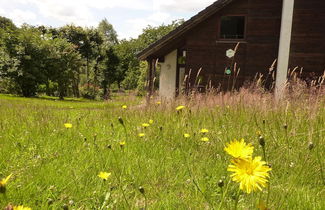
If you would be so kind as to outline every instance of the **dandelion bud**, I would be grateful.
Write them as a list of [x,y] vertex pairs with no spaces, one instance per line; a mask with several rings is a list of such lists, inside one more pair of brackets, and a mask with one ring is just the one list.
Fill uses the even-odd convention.
[[284,124],[283,127],[286,131],[288,127],[288,125],[286,124]]
[[69,208],[67,204],[65,204],[62,206],[63,210],[68,210]]
[[259,140],[259,142],[260,146],[265,147],[265,140],[262,135],[261,137],[260,135]]
[[143,187],[141,186],[139,187],[139,191],[141,194],[145,194],[145,191]]
[[118,120],[120,123],[120,124],[124,126],[124,122],[122,118],[120,117],[119,116]]
[[221,189],[224,185],[224,182],[221,178],[218,182],[218,185]]
[[49,198],[47,203],[49,204],[47,205],[52,205],[54,201],[52,200],[54,199]]
[[0,194],[5,194],[6,192],[6,187],[4,186],[0,186]]
[[314,148],[315,146],[313,142],[309,142],[308,146],[309,150],[315,149]]

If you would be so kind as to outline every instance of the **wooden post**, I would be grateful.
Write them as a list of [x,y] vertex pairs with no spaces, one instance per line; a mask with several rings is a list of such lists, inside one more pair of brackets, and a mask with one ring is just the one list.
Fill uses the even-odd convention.
[[152,83],[153,83],[152,79],[153,71],[152,73],[153,63],[153,59],[148,59],[147,61],[148,65],[147,80],[146,84],[147,94],[147,103],[148,105],[150,101],[150,97],[152,96]]
[[290,50],[292,31],[292,27],[294,7],[294,0],[283,0],[282,16],[281,25],[280,39],[279,46],[278,59],[276,79],[275,90],[275,94],[276,100],[278,100],[282,98],[284,93],[285,87],[287,80],[288,68],[289,66]]

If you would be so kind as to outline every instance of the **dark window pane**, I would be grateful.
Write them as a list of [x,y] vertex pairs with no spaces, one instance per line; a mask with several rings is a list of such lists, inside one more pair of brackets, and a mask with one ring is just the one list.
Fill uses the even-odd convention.
[[221,17],[221,29],[220,38],[223,39],[244,39],[245,25],[245,17],[243,16],[223,16],[225,17]]

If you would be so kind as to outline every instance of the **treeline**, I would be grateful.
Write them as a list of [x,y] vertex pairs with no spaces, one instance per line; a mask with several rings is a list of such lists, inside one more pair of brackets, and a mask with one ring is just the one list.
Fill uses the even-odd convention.
[[0,16],[0,93],[18,94],[26,97],[30,97],[40,95],[57,96],[61,98],[68,97],[100,98],[109,99],[112,88],[128,90],[137,89],[140,94],[144,89],[146,74],[146,63],[141,62],[136,58],[137,53],[181,24],[183,20],[175,21],[168,25],[162,25],[158,27],[154,27],[148,26],[137,39],[123,40],[119,40],[116,32],[111,24],[105,19],[100,22],[96,28],[85,28],[73,25],[67,25],[63,27],[56,28],[41,26],[33,26],[25,24],[20,27],[15,26],[11,20]]

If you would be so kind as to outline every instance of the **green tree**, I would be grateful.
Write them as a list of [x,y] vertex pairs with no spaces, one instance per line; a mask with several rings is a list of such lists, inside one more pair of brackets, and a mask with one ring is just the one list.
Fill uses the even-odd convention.
[[102,36],[103,36],[104,44],[107,46],[112,46],[118,44],[118,37],[116,32],[113,27],[113,25],[108,22],[106,18],[99,23],[97,29]]

